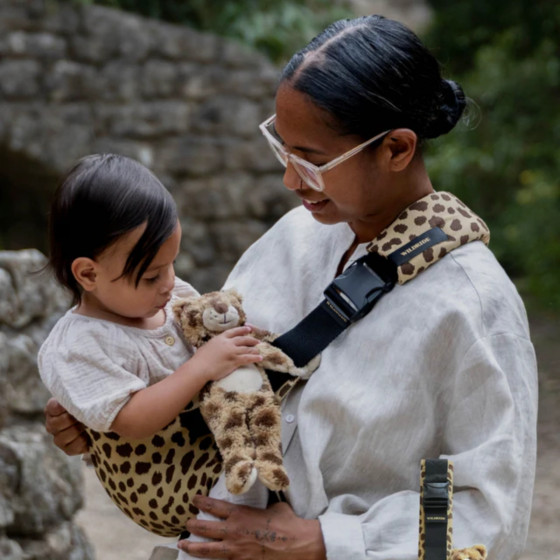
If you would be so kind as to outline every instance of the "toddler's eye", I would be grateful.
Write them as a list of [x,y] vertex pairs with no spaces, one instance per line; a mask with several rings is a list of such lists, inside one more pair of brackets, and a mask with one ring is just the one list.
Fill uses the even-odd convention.
[[157,276],[148,278],[144,278],[144,281],[150,284],[152,284],[156,282],[159,278],[159,273]]

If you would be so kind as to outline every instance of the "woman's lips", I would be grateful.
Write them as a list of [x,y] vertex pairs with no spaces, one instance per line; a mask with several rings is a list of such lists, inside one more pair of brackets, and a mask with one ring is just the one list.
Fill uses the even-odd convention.
[[312,212],[316,212],[320,210],[328,203],[328,199],[325,199],[318,201],[315,202],[304,199],[302,199],[303,206],[309,211]]

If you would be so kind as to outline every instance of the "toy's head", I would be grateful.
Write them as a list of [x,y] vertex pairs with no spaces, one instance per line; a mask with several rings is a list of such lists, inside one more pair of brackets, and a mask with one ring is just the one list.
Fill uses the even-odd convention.
[[242,299],[240,294],[234,289],[212,292],[198,296],[178,299],[173,306],[173,312],[188,342],[196,348],[214,336],[234,327],[244,325],[246,316],[242,308]]

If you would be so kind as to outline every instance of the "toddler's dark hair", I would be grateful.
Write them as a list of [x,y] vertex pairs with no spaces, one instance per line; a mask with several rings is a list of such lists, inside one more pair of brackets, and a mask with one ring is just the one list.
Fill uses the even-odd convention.
[[145,223],[146,229],[128,256],[121,277],[133,278],[136,286],[162,245],[169,237],[177,226],[177,210],[172,196],[152,172],[135,160],[121,155],[111,154],[96,154],[82,158],[68,173],[56,191],[51,207],[49,223],[49,242],[50,248],[49,263],[58,281],[72,293],[75,304],[81,300],[81,288],[71,272],[72,261],[81,256],[94,259],[123,235]]
[[333,126],[342,134],[355,134],[367,139],[384,130],[404,127],[412,129],[420,139],[434,138],[450,131],[458,121],[466,105],[464,93],[457,83],[442,78],[439,63],[413,32],[401,23],[375,15],[348,20],[341,20],[332,24],[316,37],[304,48],[293,56],[284,69],[281,79],[309,97],[311,101],[328,112],[334,120]]

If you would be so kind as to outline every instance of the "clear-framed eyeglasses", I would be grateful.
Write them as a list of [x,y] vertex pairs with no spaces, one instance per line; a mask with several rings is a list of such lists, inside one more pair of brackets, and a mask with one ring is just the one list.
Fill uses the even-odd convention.
[[323,191],[325,187],[322,174],[338,165],[358,153],[377,140],[388,134],[390,130],[385,131],[360,144],[325,164],[320,166],[315,165],[300,157],[287,151],[277,136],[274,126],[276,114],[273,115],[260,124],[259,127],[262,133],[267,140],[273,152],[284,167],[290,162],[302,180],[311,188],[319,192]]

